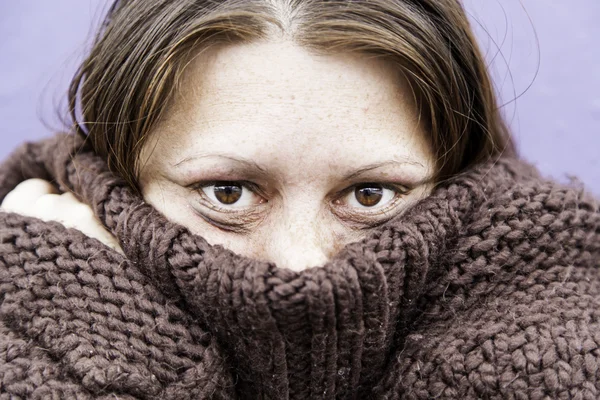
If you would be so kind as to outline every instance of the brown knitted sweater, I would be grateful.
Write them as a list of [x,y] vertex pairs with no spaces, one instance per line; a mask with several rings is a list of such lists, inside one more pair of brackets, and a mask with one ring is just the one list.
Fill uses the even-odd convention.
[[62,191],[71,190],[92,207],[101,221],[120,241],[126,257],[75,230],[10,213],[0,213],[0,399],[485,399],[599,399],[600,393],[600,215],[596,201],[579,191],[542,180],[532,168],[513,158],[482,165],[437,189],[432,195],[360,243],[351,244],[325,266],[297,272],[238,256],[168,221],[107,170],[103,161],[85,148],[72,158],[69,151],[81,145],[76,138],[56,138],[20,148],[0,169],[0,199],[22,179],[37,177],[55,181]]

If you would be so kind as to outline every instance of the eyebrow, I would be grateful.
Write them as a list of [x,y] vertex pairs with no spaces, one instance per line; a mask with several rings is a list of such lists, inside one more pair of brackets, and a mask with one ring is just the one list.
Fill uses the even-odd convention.
[[214,153],[210,154],[203,154],[186,157],[171,165],[174,167],[177,167],[188,162],[193,161],[198,159],[218,157],[227,159],[243,165],[247,168],[258,172],[262,174],[266,174],[267,170],[254,161],[246,159],[245,158],[221,153]]
[[[267,169],[254,161],[242,157],[221,153],[213,153],[211,154],[203,154],[186,157],[172,164],[173,167],[177,167],[181,165],[198,159],[218,157],[227,159],[243,165],[246,169],[251,170],[260,175],[267,175]],[[423,164],[415,160],[409,159],[402,160],[391,160],[369,164],[349,174],[342,179],[346,180],[350,180],[365,173],[382,167],[391,166],[398,166],[411,165],[426,168]]]
[[390,166],[399,166],[410,165],[419,166],[425,168],[423,164],[417,161],[413,160],[407,160],[399,161],[401,160],[393,160],[382,162],[370,164],[359,169],[350,174],[343,179],[350,180],[355,178],[369,171],[383,167]]

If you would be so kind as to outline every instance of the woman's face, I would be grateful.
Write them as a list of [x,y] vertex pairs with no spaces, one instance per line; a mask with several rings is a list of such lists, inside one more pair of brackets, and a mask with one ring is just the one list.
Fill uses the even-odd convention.
[[287,41],[224,46],[205,51],[186,68],[180,87],[166,115],[143,148],[140,160],[140,184],[144,198],[168,218],[187,227],[213,244],[220,244],[240,254],[276,263],[280,267],[298,270],[323,264],[346,244],[362,239],[374,228],[402,212],[430,192],[430,185],[422,183],[433,173],[434,160],[418,118],[412,94],[395,69],[384,61],[355,55],[318,56]]

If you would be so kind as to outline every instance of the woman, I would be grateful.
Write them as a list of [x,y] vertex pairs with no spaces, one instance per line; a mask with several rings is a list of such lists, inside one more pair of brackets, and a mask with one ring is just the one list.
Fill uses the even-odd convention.
[[[3,227],[3,393],[25,397],[118,398],[596,398],[598,394],[598,267],[600,218],[594,200],[544,181],[518,159],[497,107],[492,86],[460,3],[454,0],[296,1],[291,0],[221,1],[117,0],[70,88],[70,102],[77,135],[27,147],[7,162],[0,180],[4,202]],[[40,219],[61,221],[118,250],[114,252],[80,233]],[[17,357],[40,366],[29,373],[15,365]]]
[[[417,2],[225,2],[214,10],[214,4],[167,2],[117,2],[98,41],[73,82],[70,95],[73,111],[79,108],[77,92],[81,86],[83,117],[72,114],[78,131],[88,137],[97,152],[149,202],[173,220],[214,242],[243,254],[272,261],[296,270],[319,265],[345,244],[366,236],[369,228],[388,220],[428,192],[432,184],[459,173],[473,164],[513,150],[498,110],[484,64],[459,4],[455,1]],[[29,207],[35,196],[22,195],[13,202],[21,211],[34,210],[51,216],[60,200],[44,197],[38,207]],[[263,167],[263,185],[243,186],[241,182],[252,181],[248,167],[231,159],[242,159]],[[219,190],[236,192],[240,199],[229,205],[215,199],[210,180],[228,184]],[[357,203],[357,195],[371,197],[382,199],[368,207]],[[350,200],[355,206],[322,208],[327,203],[347,204]],[[170,101],[166,100],[176,81],[181,85]],[[363,191],[342,198],[352,186]],[[182,163],[201,154],[204,160]],[[355,175],[358,170],[369,170],[371,175]],[[63,216],[68,218],[70,204],[65,204]],[[43,193],[43,186],[32,188],[33,193]],[[375,163],[387,164],[375,170]],[[236,173],[222,171],[236,167]]]

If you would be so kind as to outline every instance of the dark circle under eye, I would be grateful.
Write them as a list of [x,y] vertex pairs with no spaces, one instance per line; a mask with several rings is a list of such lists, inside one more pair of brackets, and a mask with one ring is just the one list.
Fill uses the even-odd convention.
[[381,200],[383,196],[383,187],[379,185],[375,184],[367,184],[356,187],[355,192],[355,197],[358,202],[363,206],[367,207],[371,207],[377,205]]
[[241,185],[225,183],[216,183],[214,186],[214,194],[217,200],[224,204],[230,205],[235,203],[241,198],[243,189]]

